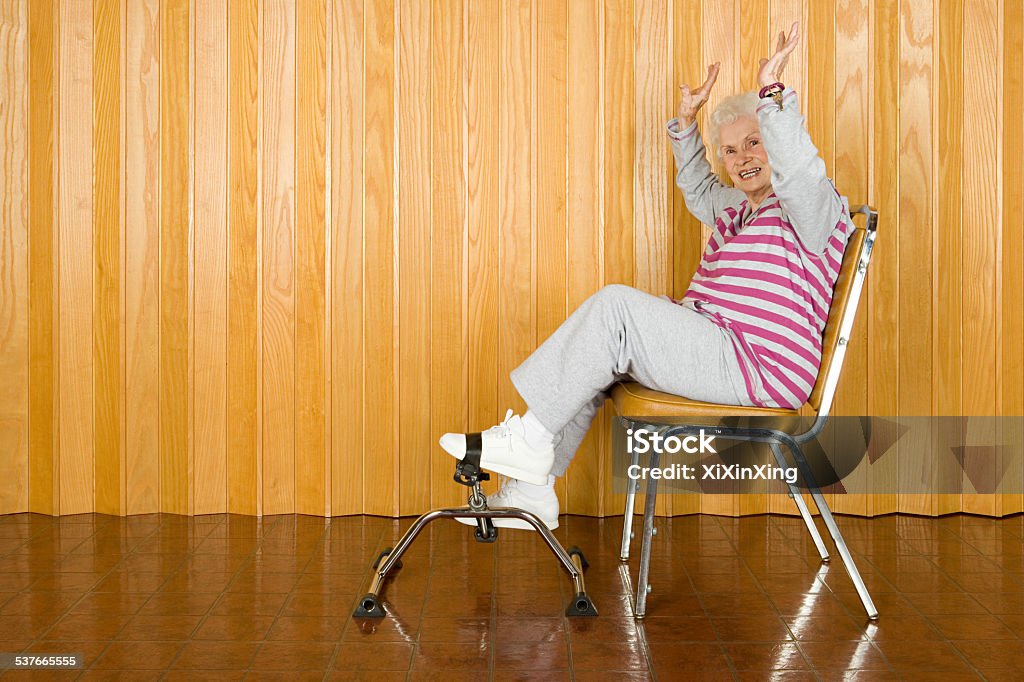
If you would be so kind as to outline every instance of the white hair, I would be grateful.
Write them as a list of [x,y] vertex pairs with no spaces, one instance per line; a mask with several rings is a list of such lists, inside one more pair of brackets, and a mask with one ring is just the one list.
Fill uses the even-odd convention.
[[716,149],[718,156],[721,157],[720,144],[720,132],[722,127],[730,124],[743,117],[749,117],[757,122],[757,107],[759,102],[757,94],[751,91],[730,96],[724,99],[709,116],[711,142]]

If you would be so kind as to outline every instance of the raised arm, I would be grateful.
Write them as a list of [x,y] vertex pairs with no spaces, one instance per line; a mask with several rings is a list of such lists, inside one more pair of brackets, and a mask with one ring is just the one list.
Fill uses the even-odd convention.
[[[796,93],[789,87],[773,96],[764,98],[758,108],[758,118],[762,137],[771,166],[773,190],[805,246],[814,253],[822,253],[825,249],[832,231],[846,209],[832,182],[828,179],[824,162],[821,158],[806,129],[804,117],[800,113]],[[770,59],[760,61],[759,83],[767,90],[778,83],[786,61],[799,42],[799,26],[795,22],[788,37],[780,34],[776,51]]]
[[696,114],[707,101],[719,73],[720,63],[709,66],[707,78],[699,89],[692,91],[688,85],[680,85],[680,100],[677,117],[668,122],[667,126],[676,166],[676,184],[682,190],[687,208],[702,223],[714,227],[715,219],[724,206],[737,204],[743,197],[743,193],[720,182],[707,160],[705,146],[696,127]]
[[714,228],[715,219],[726,206],[735,206],[743,200],[744,195],[742,191],[722,183],[712,169],[706,157],[706,150],[695,121],[681,131],[679,118],[670,120],[667,127],[676,166],[676,184],[682,191],[687,208],[699,221]]

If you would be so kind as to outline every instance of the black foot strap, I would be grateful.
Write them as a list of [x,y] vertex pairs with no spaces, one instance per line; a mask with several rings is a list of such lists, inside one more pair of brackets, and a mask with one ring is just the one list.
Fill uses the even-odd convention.
[[480,469],[480,461],[482,450],[482,434],[478,432],[465,434],[466,442],[466,452],[464,458],[457,463],[453,480],[463,485],[471,487],[477,482],[489,480],[489,475]]

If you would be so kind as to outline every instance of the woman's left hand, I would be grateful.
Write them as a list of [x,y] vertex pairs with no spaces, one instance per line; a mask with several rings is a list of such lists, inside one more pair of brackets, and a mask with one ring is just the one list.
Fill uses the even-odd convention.
[[782,74],[790,55],[795,49],[799,41],[799,22],[794,22],[787,38],[784,33],[780,32],[775,52],[769,59],[760,59],[760,68],[758,76],[758,81],[761,87],[765,87],[781,81]]

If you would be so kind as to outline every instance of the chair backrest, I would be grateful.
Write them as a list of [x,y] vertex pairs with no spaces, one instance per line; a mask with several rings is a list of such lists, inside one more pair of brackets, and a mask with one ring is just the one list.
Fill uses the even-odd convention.
[[808,403],[818,416],[826,416],[830,410],[840,375],[869,264],[877,230],[878,213],[867,205],[851,209],[851,216],[864,215],[866,227],[857,227],[848,239],[840,272],[835,285],[831,307],[823,335],[822,358],[817,380],[809,398]]

